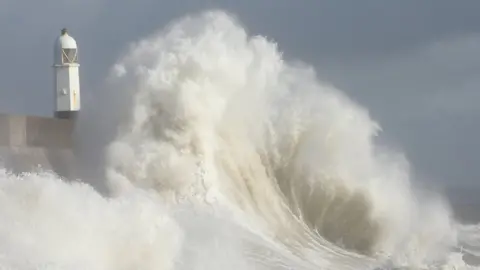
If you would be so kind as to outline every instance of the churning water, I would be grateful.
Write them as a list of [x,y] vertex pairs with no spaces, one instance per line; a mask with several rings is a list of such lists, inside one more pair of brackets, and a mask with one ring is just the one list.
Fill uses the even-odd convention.
[[410,269],[470,269],[462,260],[462,253],[479,254],[480,228],[474,225],[462,225],[453,220],[450,209],[440,196],[424,193],[412,186],[407,162],[400,155],[377,146],[374,142],[378,127],[365,110],[333,87],[320,82],[310,67],[285,61],[274,43],[261,36],[250,36],[232,16],[220,11],[211,11],[177,20],[163,30],[133,45],[112,69],[107,85],[112,96],[121,97],[122,102],[112,102],[99,109],[111,112],[119,124],[114,138],[105,149],[104,179],[110,194],[102,195],[89,185],[78,182],[66,182],[47,172],[13,175],[4,170],[0,171],[0,269],[285,269],[388,269],[404,267]]

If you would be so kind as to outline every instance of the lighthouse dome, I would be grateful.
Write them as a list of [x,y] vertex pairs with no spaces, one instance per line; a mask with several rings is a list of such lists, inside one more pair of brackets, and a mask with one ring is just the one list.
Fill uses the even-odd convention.
[[57,39],[55,44],[54,53],[54,61],[55,65],[78,64],[78,51],[77,44],[74,38],[70,36],[65,28],[61,30],[61,35]]

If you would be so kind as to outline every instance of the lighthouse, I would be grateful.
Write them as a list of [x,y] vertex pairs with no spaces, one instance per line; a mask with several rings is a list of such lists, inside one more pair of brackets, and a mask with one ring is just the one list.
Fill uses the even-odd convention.
[[75,119],[80,109],[80,89],[79,72],[78,51],[77,44],[74,38],[71,37],[65,28],[61,30],[61,34],[56,41],[54,51],[54,66],[55,84],[54,88],[55,94],[55,117],[65,119]]

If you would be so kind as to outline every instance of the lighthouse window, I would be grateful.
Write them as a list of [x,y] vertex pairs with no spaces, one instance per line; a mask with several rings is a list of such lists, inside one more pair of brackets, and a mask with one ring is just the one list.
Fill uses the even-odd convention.
[[62,59],[63,63],[76,63],[78,62],[77,51],[76,49],[63,49]]

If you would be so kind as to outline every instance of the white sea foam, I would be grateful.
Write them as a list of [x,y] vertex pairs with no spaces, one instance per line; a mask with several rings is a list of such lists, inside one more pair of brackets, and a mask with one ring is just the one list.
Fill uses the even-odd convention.
[[104,93],[103,106],[95,108],[95,114],[105,117],[88,120],[99,124],[114,123],[104,129],[116,133],[105,151],[105,175],[110,197],[103,197],[86,184],[65,183],[48,174],[30,174],[19,178],[3,173],[1,177],[0,232],[1,264],[7,267],[32,269],[48,263],[61,269],[255,269],[371,269],[375,267],[465,267],[454,251],[458,240],[465,244],[479,229],[460,230],[451,217],[449,207],[441,198],[420,194],[410,181],[408,164],[401,156],[376,146],[374,140],[379,128],[366,111],[332,86],[319,81],[311,67],[285,62],[275,43],[261,36],[250,36],[232,16],[219,10],[183,18],[132,46],[113,68]]

